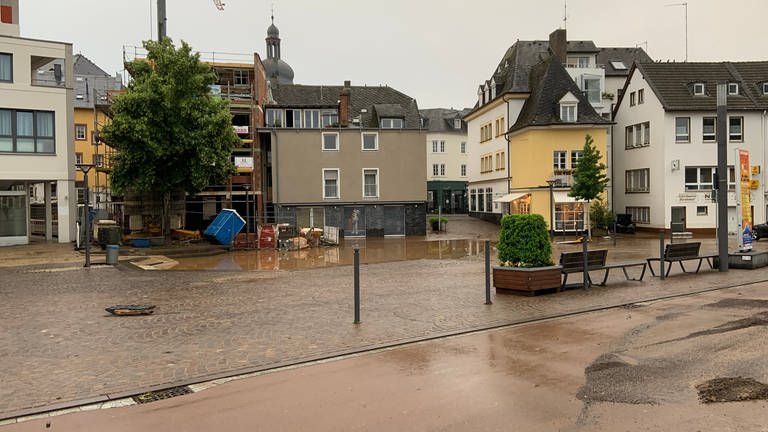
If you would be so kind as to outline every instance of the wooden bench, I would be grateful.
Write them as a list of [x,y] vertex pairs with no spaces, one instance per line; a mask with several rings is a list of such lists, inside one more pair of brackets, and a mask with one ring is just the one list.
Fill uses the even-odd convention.
[[[664,276],[668,276],[671,270],[673,262],[678,262],[681,268],[684,273],[698,273],[702,265],[702,261],[706,259],[711,269],[714,268],[712,258],[717,257],[717,254],[699,254],[701,242],[689,242],[687,243],[671,243],[666,245],[662,258],[657,257],[649,258],[646,260],[653,276],[657,276],[650,262],[655,261],[663,261],[669,263]],[[691,261],[698,260],[698,265],[695,272],[690,272],[685,269],[682,261]]]
[[[588,283],[593,284],[588,271],[605,270],[603,280],[598,285],[605,286],[611,269],[621,268],[627,281],[642,281],[646,269],[647,261],[634,261],[611,263],[606,263],[607,255],[607,250],[603,249],[601,250],[591,250],[587,252],[587,273]],[[561,272],[564,276],[560,289],[566,286],[568,275],[572,273],[584,273],[584,252],[565,252],[560,254],[560,261],[559,263],[562,267]],[[642,271],[638,279],[630,277],[627,271],[627,267],[635,267],[642,266]]]

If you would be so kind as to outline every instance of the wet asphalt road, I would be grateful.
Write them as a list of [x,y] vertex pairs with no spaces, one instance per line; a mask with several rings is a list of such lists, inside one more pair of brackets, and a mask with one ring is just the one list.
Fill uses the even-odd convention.
[[148,430],[203,431],[216,430],[239,431],[389,431],[394,430],[439,431],[764,431],[768,422],[768,405],[765,400],[702,404],[695,386],[713,379],[738,376],[768,382],[764,343],[767,290],[762,284],[586,314],[424,342],[277,371],[218,384],[209,382],[206,391],[142,405],[77,413],[29,421],[0,428],[7,432],[43,430],[48,422],[52,431],[98,430],[123,431]]

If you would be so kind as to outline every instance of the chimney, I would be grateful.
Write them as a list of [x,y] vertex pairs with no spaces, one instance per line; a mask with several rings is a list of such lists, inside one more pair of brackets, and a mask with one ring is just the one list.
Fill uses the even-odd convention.
[[19,0],[0,0],[0,35],[11,36],[20,36],[19,21]]
[[562,63],[565,64],[567,55],[567,37],[565,29],[558,29],[549,34],[549,40],[550,50],[555,57]]
[[345,80],[343,88],[340,95],[339,106],[339,127],[347,127],[349,120],[349,109],[351,86],[351,81]]

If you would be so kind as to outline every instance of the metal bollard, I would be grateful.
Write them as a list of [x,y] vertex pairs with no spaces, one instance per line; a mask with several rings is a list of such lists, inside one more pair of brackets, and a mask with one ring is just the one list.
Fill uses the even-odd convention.
[[588,242],[587,233],[584,233],[582,240],[583,264],[583,286],[585,289],[590,287],[590,281],[588,267]]
[[664,251],[665,249],[665,235],[663,230],[659,230],[660,252],[660,256],[659,254],[660,260],[660,277],[662,280],[665,279]]
[[485,289],[486,299],[485,304],[488,305],[492,304],[491,297],[490,284],[491,286],[490,280],[491,276],[490,271],[491,273],[490,262],[490,241],[486,239],[485,244]]
[[360,299],[359,256],[359,249],[355,247],[354,252],[354,324],[360,324]]

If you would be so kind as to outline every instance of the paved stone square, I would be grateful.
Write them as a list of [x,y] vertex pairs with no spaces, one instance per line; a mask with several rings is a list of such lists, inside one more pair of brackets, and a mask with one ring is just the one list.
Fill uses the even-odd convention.
[[[483,254],[459,259],[426,259],[361,265],[362,324],[353,324],[352,267],[343,266],[296,271],[217,272],[213,271],[142,271],[129,264],[84,268],[75,259],[60,263],[8,266],[0,269],[0,418],[82,401],[105,399],[134,394],[150,388],[177,385],[370,348],[486,328],[543,317],[716,288],[752,284],[768,287],[768,270],[732,270],[726,274],[706,269],[696,276],[678,273],[664,281],[646,275],[645,282],[627,282],[619,272],[613,273],[607,286],[533,297],[493,294],[493,305],[485,305]],[[608,255],[616,260],[639,254],[649,256],[659,244],[653,238],[618,244]],[[116,318],[103,309],[116,304],[156,304],[154,315]]]

